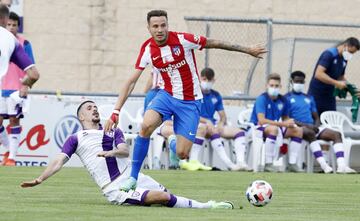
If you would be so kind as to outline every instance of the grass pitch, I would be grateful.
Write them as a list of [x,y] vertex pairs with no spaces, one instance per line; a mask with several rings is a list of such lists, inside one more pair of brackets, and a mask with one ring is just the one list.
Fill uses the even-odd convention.
[[[143,171],[164,185],[175,194],[202,201],[215,200],[232,200],[237,208],[233,210],[207,210],[185,209],[174,209],[163,207],[142,207],[118,206],[109,204],[85,170],[81,168],[65,168],[56,175],[35,188],[22,189],[19,185],[23,180],[30,180],[38,176],[44,168],[32,167],[0,167],[0,221],[20,220],[22,221],[39,220],[87,220],[142,220],[153,221],[164,220],[168,221],[177,220],[256,220],[267,221],[282,220],[286,221],[309,220],[323,221],[338,220],[345,221],[360,220],[360,175],[308,174],[245,173],[239,172],[199,172],[177,171]],[[249,183],[257,179],[264,179],[272,185],[274,193],[272,202],[264,208],[258,208],[250,205],[245,198],[245,190]],[[244,209],[239,209],[240,205]]]

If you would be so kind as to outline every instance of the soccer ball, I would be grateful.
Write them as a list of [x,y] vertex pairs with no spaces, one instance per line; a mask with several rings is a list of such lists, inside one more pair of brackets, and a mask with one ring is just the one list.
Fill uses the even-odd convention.
[[271,202],[272,196],[273,191],[271,185],[267,182],[263,180],[256,180],[249,185],[246,191],[246,196],[248,200],[251,204],[255,206],[260,207],[264,206]]

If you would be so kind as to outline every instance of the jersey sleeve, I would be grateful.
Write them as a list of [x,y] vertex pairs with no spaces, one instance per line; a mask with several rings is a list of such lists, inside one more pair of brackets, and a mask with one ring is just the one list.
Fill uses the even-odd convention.
[[286,97],[282,97],[282,101],[284,105],[284,107],[282,111],[282,115],[280,116],[285,117],[289,117],[290,113],[290,103]]
[[135,66],[135,69],[144,70],[145,68],[150,62],[149,57],[150,59],[150,54],[149,43],[145,42],[142,46],[139,53]]
[[21,43],[17,42],[14,50],[11,56],[10,61],[17,65],[19,68],[25,71],[33,66],[34,66],[34,64],[26,53],[24,49],[20,44]]
[[182,33],[184,37],[184,39],[183,44],[184,48],[189,49],[197,49],[202,50],[206,45],[206,41],[207,41],[206,37],[202,36],[197,36],[193,34],[187,33]]
[[78,144],[78,141],[77,136],[75,133],[68,138],[64,144],[61,152],[68,156],[68,158],[72,158],[71,157],[75,152],[77,148]]
[[333,61],[333,56],[331,52],[327,50],[325,51],[324,51],[321,55],[319,59],[318,64],[319,65],[323,66],[324,68],[328,70],[330,67]]
[[317,113],[316,103],[314,97],[312,96],[310,96],[310,101],[311,99],[310,103],[311,111],[312,113],[316,112]]
[[35,61],[32,48],[31,43],[29,41],[25,40],[24,45],[24,49],[26,53],[34,64],[35,64]]
[[217,100],[218,100],[215,106],[215,110],[217,111],[221,111],[224,110],[223,102],[222,97],[220,94],[217,94]]
[[260,113],[263,113],[265,116],[266,110],[266,101],[265,97],[261,95],[261,96],[258,97],[255,102],[255,107],[254,107],[256,114],[256,115]]
[[114,136],[115,140],[115,144],[116,148],[119,144],[125,143],[125,138],[123,132],[118,128],[116,128],[115,131]]

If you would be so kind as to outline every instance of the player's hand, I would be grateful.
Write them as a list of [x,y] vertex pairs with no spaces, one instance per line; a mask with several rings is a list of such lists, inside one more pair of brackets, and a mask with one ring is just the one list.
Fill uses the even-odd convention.
[[296,127],[297,126],[294,120],[295,119],[287,119],[287,120],[283,122],[285,126],[285,127],[290,128]]
[[112,113],[112,114],[108,120],[106,121],[104,129],[105,132],[109,132],[113,127],[116,128],[118,124],[119,116],[120,111],[118,110],[114,110]]
[[21,85],[20,89],[19,90],[19,96],[22,98],[26,97],[28,95],[29,87],[30,86],[25,85]]
[[35,179],[31,181],[26,181],[22,183],[21,182],[21,187],[24,188],[33,187],[42,183],[42,180],[38,178],[36,179]]
[[97,156],[100,157],[104,157],[105,158],[110,157],[114,157],[114,155],[113,151],[102,151],[98,153]]
[[253,56],[254,57],[262,59],[264,54],[268,52],[266,48],[265,48],[263,44],[259,44],[249,47],[248,54]]
[[346,81],[336,81],[335,86],[336,88],[340,89],[344,89],[348,86],[346,86]]

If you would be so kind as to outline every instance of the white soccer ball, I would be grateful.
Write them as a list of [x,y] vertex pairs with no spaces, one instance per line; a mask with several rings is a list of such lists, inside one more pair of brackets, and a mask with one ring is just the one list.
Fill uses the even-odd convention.
[[260,207],[264,206],[271,202],[273,191],[271,185],[267,182],[263,180],[256,180],[251,183],[248,187],[246,191],[246,196],[248,200],[251,204],[255,206]]

